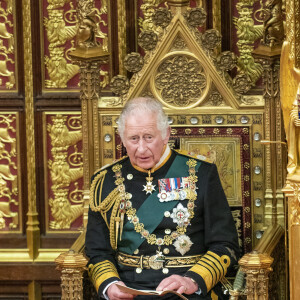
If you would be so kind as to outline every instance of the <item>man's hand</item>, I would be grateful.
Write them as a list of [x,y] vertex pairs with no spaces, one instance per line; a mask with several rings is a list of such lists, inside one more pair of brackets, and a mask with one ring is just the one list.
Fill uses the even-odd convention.
[[[106,293],[108,297],[110,300],[129,299],[133,299],[134,297],[133,295],[120,291],[116,284],[111,284],[107,290]],[[122,281],[118,281],[118,284],[121,285],[126,286]]]
[[199,290],[198,284],[192,281],[189,277],[185,277],[177,275],[172,275],[161,281],[156,290],[158,291],[169,290],[173,290],[181,294],[184,293],[189,295],[194,293]]

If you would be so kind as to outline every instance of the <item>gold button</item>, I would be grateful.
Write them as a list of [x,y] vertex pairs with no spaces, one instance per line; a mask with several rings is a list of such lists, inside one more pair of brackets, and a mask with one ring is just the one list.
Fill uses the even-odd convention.
[[168,268],[163,268],[162,272],[165,274],[168,274],[169,270]]
[[169,211],[165,211],[164,216],[166,217],[170,217],[170,212]]
[[165,234],[170,234],[171,233],[171,229],[165,229]]
[[133,253],[136,255],[140,252],[139,251],[137,248]]
[[140,274],[142,271],[142,269],[140,268],[136,268],[136,273]]
[[128,180],[132,180],[133,179],[133,175],[131,174],[127,174],[127,178]]
[[167,255],[168,253],[169,255],[170,250],[168,248],[164,248],[163,251],[163,253]]

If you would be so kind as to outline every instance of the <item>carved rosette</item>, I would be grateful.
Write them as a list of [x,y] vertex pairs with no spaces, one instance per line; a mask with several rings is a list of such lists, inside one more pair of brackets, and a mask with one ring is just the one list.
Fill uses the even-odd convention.
[[118,95],[122,95],[126,94],[129,89],[130,85],[129,81],[128,81],[127,77],[126,77],[122,75],[118,75],[114,77],[113,77],[110,84],[111,89],[113,92],[114,93]]
[[154,25],[159,26],[163,28],[167,27],[170,23],[172,18],[172,14],[171,13],[168,9],[164,8],[160,8],[156,10],[152,17],[152,18]]
[[72,229],[79,228],[82,224],[82,220],[78,217],[82,217],[83,211],[83,163],[82,142],[81,119],[80,115],[66,115],[59,114],[55,115],[48,115],[46,119],[47,121],[48,143],[47,148],[52,151],[48,155],[48,189],[49,205],[50,211],[48,215],[49,221],[49,229],[53,230]]
[[175,50],[182,50],[186,48],[187,46],[186,42],[185,42],[181,36],[178,36],[175,40],[173,44],[173,45],[172,49]]
[[228,71],[232,69],[236,66],[236,57],[234,53],[229,51],[224,51],[218,56],[217,61],[219,68],[224,71]]
[[248,92],[251,88],[252,82],[249,76],[245,74],[238,74],[233,80],[233,87],[236,92],[242,94]]
[[156,46],[158,41],[158,37],[157,34],[152,31],[147,30],[140,33],[138,37],[138,43],[140,47],[147,51],[153,50]]
[[18,183],[19,179],[18,172],[18,162],[17,139],[17,134],[16,130],[17,118],[16,114],[1,114],[0,117],[0,232],[13,232],[20,229],[19,224],[19,216],[21,209],[21,207]]
[[187,21],[190,26],[195,27],[201,26],[205,24],[207,15],[206,11],[202,8],[195,8],[191,9],[186,12],[185,17]]
[[195,103],[200,99],[207,84],[207,78],[202,66],[195,58],[185,55],[175,55],[167,58],[161,63],[157,70],[157,73],[155,77],[155,87],[164,102],[179,107],[187,106]]
[[202,44],[206,49],[211,50],[215,49],[215,48],[221,44],[221,35],[218,30],[213,29],[209,29],[211,30],[205,30],[207,31],[203,34],[201,38]]
[[144,64],[144,60],[142,56],[139,53],[133,52],[125,56],[124,64],[125,68],[130,72],[135,73],[139,72],[142,68]]
[[224,105],[224,100],[221,94],[217,91],[213,91],[210,95],[209,98],[209,102],[208,100],[207,105],[216,106],[220,106]]
[[0,18],[1,22],[0,37],[0,61],[1,65],[0,72],[0,90],[10,90],[16,88],[15,71],[15,40],[14,31],[15,15],[14,17],[15,9],[15,1],[1,1],[0,8]]

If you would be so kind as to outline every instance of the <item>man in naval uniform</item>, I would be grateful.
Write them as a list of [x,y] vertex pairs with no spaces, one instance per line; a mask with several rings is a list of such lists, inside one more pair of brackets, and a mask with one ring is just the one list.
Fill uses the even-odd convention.
[[[230,267],[237,263],[239,249],[236,228],[215,165],[171,150],[168,145],[170,130],[167,117],[158,101],[148,98],[135,98],[126,104],[119,118],[118,130],[128,155],[111,165],[96,172],[92,179],[90,198],[91,198],[86,237],[86,254],[89,258],[88,272],[99,296],[108,299],[133,299],[132,295],[121,291],[115,283],[138,289],[149,290],[173,290],[191,299],[222,299],[221,283]],[[174,299],[179,297],[169,292],[163,299]],[[147,298],[152,296],[137,296]]]

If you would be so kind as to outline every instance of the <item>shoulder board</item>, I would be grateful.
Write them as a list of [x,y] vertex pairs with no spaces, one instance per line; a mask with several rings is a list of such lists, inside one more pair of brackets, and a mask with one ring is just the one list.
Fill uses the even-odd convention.
[[115,160],[110,164],[107,164],[101,167],[101,168],[94,172],[93,178],[94,177],[96,176],[94,175],[98,175],[96,174],[104,170],[109,168],[110,167],[111,167],[116,164],[119,163],[127,158],[128,158],[128,156],[124,156],[119,159]]
[[196,159],[202,161],[210,163],[212,163],[212,161],[207,157],[202,155],[198,155],[192,152],[188,152],[187,150],[177,149],[179,150],[175,150],[178,154],[188,157]]

